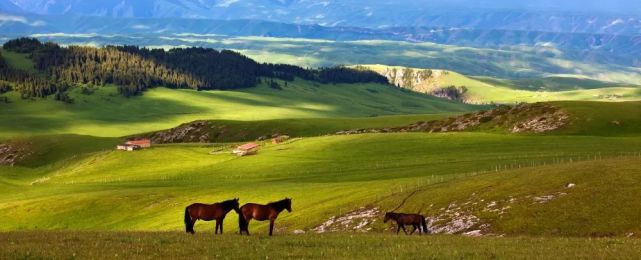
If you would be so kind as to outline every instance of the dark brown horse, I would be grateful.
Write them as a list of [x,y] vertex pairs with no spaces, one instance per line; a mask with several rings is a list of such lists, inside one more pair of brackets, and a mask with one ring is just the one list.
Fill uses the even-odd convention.
[[239,217],[239,223],[240,233],[242,236],[243,231],[249,236],[249,222],[253,219],[260,221],[270,220],[270,226],[269,235],[272,236],[274,224],[274,222],[282,211],[286,209],[289,212],[291,212],[291,198],[286,198],[276,202],[272,202],[266,205],[262,205],[258,204],[250,203],[244,205],[240,208]]
[[206,204],[196,203],[192,204],[185,209],[184,221],[186,228],[186,232],[193,234],[195,233],[194,228],[193,230],[196,221],[199,220],[209,221],[216,220],[216,224],[215,233],[217,234],[220,229],[220,234],[224,233],[223,232],[223,222],[225,217],[229,211],[234,210],[239,213],[239,198],[234,199],[212,204]]
[[384,219],[384,223],[386,223],[390,220],[394,220],[398,224],[397,235],[402,227],[405,234],[408,234],[405,228],[405,225],[412,225],[415,229],[408,235],[412,235],[416,230],[419,230],[419,234],[422,233],[428,233],[427,225],[426,224],[425,217],[421,215],[417,214],[407,214],[399,213],[387,212]]

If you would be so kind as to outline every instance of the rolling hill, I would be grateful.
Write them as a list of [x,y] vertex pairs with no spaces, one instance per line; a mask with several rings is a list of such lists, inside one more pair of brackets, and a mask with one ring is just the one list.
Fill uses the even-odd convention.
[[[303,67],[329,67],[338,65],[383,64],[416,68],[428,68],[454,71],[467,75],[481,76],[510,79],[523,79],[540,78],[552,75],[576,75],[581,78],[585,77],[600,81],[637,85],[641,77],[641,70],[630,63],[616,61],[606,62],[611,59],[616,59],[616,55],[609,55],[592,60],[574,59],[571,53],[549,45],[525,46],[504,46],[499,49],[461,46],[423,42],[413,42],[389,40],[332,40],[301,38],[285,38],[254,36],[234,36],[203,34],[145,34],[127,35],[111,34],[107,35],[87,34],[44,33],[31,35],[43,41],[52,41],[67,45],[103,46],[108,45],[135,45],[166,49],[192,46],[221,49],[233,49],[259,62],[294,64]],[[628,59],[635,55],[624,55]],[[9,36],[0,40],[10,40]]]
[[[508,103],[554,101],[633,101],[641,99],[641,85],[629,84],[601,81],[576,75],[551,75],[539,78],[525,79],[502,79],[489,77],[467,76],[453,71],[424,69],[381,65],[358,65],[378,72],[385,76],[395,85],[417,92],[441,96],[451,99],[456,99],[468,103]],[[458,89],[452,89],[450,97],[443,90],[449,87],[458,87]]]
[[[619,211],[616,215],[588,206],[588,201],[605,201],[614,196],[633,204],[637,195],[632,191],[639,175],[638,162],[641,151],[638,122],[631,115],[638,113],[638,103],[599,103],[569,102],[555,104],[571,112],[575,120],[566,129],[545,135],[530,134],[520,135],[479,131],[464,133],[398,133],[316,137],[296,139],[281,145],[263,142],[259,155],[239,158],[226,153],[234,143],[159,145],[151,149],[133,153],[119,152],[104,148],[117,143],[119,139],[68,136],[56,139],[49,137],[40,140],[27,137],[20,139],[34,144],[30,159],[13,167],[1,166],[0,184],[4,192],[0,193],[0,203],[5,221],[0,226],[2,230],[31,229],[130,230],[179,230],[182,224],[175,215],[191,200],[208,201],[240,196],[243,202],[273,200],[286,196],[294,197],[294,213],[283,216],[280,232],[291,232],[297,229],[314,232],[332,217],[347,216],[364,208],[377,210],[375,214],[364,218],[373,230],[384,231],[388,228],[377,221],[382,211],[394,209],[404,196],[410,197],[399,209],[426,213],[433,217],[442,216],[441,222],[432,222],[431,227],[436,231],[452,219],[440,209],[456,203],[456,210],[474,220],[472,225],[451,232],[462,233],[481,230],[483,234],[582,236],[621,236],[638,232],[635,211]],[[605,134],[603,127],[616,120],[625,125],[618,137]],[[599,221],[613,215],[620,225],[604,220],[598,226],[579,221],[590,216]],[[336,120],[313,120],[318,128],[333,129]],[[562,223],[546,220],[561,211],[570,212]],[[538,218],[525,218],[536,209],[543,214]],[[330,226],[326,229],[350,230],[353,226]],[[619,111],[629,119],[606,111]],[[80,151],[74,143],[81,143],[86,149]],[[406,118],[387,122],[396,125]],[[566,188],[567,183],[574,183],[577,187]],[[605,171],[609,174],[606,182],[602,177]],[[58,151],[54,157],[46,151]],[[234,228],[231,220],[226,228]],[[100,218],[91,217],[99,211]],[[89,204],[93,213],[86,212]],[[196,230],[206,227],[201,223]],[[622,188],[631,192],[618,192]],[[495,211],[507,207],[511,210]]]
[[[90,95],[81,94],[80,89],[71,90],[70,96],[75,100],[73,104],[66,104],[49,98],[33,100],[22,100],[16,92],[5,93],[11,103],[1,103],[0,121],[7,123],[0,125],[0,137],[70,133],[114,137],[170,128],[185,122],[206,119],[239,120],[249,121],[292,118],[363,117],[408,114],[444,114],[472,111],[481,107],[452,102],[422,94],[407,92],[384,85],[372,84],[348,84],[328,85],[300,80],[295,80],[281,90],[273,89],[264,84],[250,89],[231,91],[211,91],[177,90],[162,88],[151,89],[141,96],[126,98],[117,93],[116,87],[104,87],[98,89]],[[402,122],[411,123],[414,118]]]

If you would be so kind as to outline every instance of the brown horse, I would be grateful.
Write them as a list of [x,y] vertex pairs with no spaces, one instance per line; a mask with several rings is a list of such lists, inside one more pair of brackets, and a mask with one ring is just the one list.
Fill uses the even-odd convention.
[[207,221],[216,220],[215,234],[217,234],[220,229],[220,234],[224,233],[223,232],[223,222],[225,217],[229,211],[234,210],[239,213],[239,198],[234,199],[212,204],[207,204],[195,203],[185,208],[184,220],[186,228],[186,232],[193,234],[195,233],[194,229],[195,222],[198,220],[202,220]]
[[408,235],[412,235],[416,230],[419,230],[419,234],[424,233],[428,233],[427,225],[426,224],[425,217],[421,215],[417,214],[407,214],[399,213],[387,212],[384,219],[384,223],[386,223],[390,220],[394,220],[398,224],[397,235],[402,227],[405,234],[408,234],[405,228],[405,225],[412,225],[415,229]]
[[274,224],[274,222],[280,213],[281,212],[286,209],[289,212],[291,212],[291,198],[286,198],[276,202],[272,202],[266,205],[262,205],[258,204],[250,203],[244,205],[240,208],[239,217],[239,223],[240,233],[242,236],[243,231],[249,236],[249,221],[253,219],[260,221],[270,220],[270,226],[269,235],[272,236]]

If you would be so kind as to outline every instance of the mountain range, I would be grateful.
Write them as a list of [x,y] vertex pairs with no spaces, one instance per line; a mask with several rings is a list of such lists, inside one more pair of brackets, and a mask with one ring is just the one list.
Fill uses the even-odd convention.
[[559,1],[543,0],[531,1],[525,4],[520,1],[494,0],[490,1],[455,0],[451,1],[439,0],[427,0],[419,1],[399,0],[395,1],[381,0],[362,1],[358,0],[325,0],[321,1],[303,0],[106,0],[97,1],[76,0],[5,0],[0,5],[0,9],[6,12],[17,12],[47,15],[72,15],[140,18],[192,18],[226,20],[248,19],[301,24],[315,24],[327,26],[349,26],[373,28],[417,26],[471,28],[482,29],[528,30],[562,32],[614,33],[641,33],[641,2],[629,0],[596,1],[592,0],[571,0]]
[[[73,37],[123,35],[155,39],[187,34],[235,36],[256,36],[321,39],[340,41],[367,40],[388,40],[414,42],[424,42],[492,49],[538,48],[556,53],[568,59],[592,63],[600,63],[641,67],[641,1],[615,0],[606,3],[592,0],[575,0],[559,1],[539,0],[524,4],[520,2],[501,0],[484,1],[458,0],[393,1],[383,0],[362,1],[354,0],[325,0],[321,1],[301,0],[108,0],[97,1],[76,0],[0,0],[0,41],[24,35],[38,36],[56,34],[67,35],[72,33]],[[147,42],[151,45],[162,45],[164,41]]]

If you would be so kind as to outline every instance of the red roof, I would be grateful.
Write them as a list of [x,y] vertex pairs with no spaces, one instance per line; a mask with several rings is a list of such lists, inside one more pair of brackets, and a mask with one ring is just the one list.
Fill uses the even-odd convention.
[[244,150],[249,150],[259,147],[259,144],[255,143],[248,143],[237,147],[237,149]]
[[143,139],[141,140],[137,140],[127,141],[127,144],[132,145],[141,145],[150,144],[151,142],[151,140],[147,139]]

